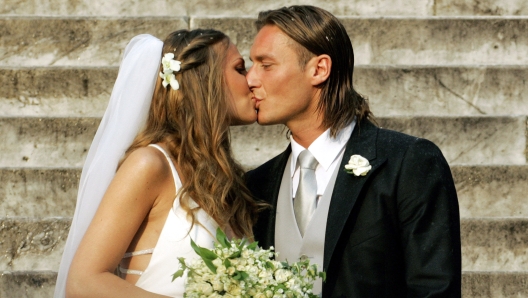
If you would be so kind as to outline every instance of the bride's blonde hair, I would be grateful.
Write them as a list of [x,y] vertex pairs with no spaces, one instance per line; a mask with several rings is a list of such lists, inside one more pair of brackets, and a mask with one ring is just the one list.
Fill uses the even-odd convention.
[[[230,101],[224,76],[225,60],[230,41],[226,35],[219,31],[197,29],[192,31],[180,30],[172,33],[165,39],[162,54],[173,53],[175,60],[181,61],[181,70],[175,74],[180,86],[178,90],[174,90],[169,86],[163,87],[161,78],[157,79],[148,117],[145,128],[136,138],[126,153],[125,158],[134,150],[152,143],[164,142],[168,145],[170,153],[175,159],[179,172],[183,178],[183,186],[179,191],[182,208],[188,212],[193,224],[197,223],[194,214],[195,209],[201,208],[215,220],[222,227],[230,226],[236,236],[252,238],[252,227],[256,220],[259,206],[252,198],[244,182],[244,172],[240,165],[233,159],[230,144],[229,125],[230,121],[228,112]],[[194,208],[188,203],[191,197],[199,206]]]

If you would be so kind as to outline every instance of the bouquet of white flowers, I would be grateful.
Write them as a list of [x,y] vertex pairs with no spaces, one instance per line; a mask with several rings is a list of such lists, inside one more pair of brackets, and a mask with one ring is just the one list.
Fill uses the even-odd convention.
[[308,259],[294,263],[280,262],[273,259],[277,254],[273,252],[273,246],[268,250],[260,248],[256,242],[249,244],[244,240],[237,239],[229,241],[224,233],[218,228],[216,237],[217,242],[212,250],[197,246],[191,239],[191,245],[200,258],[186,264],[185,258],[178,258],[182,268],[173,275],[173,280],[184,275],[184,271],[189,272],[184,297],[243,297],[276,298],[283,297],[294,298],[301,297],[306,298],[319,297],[312,293],[313,284],[316,278],[320,277],[325,279],[325,272],[319,272],[315,264],[310,264]]

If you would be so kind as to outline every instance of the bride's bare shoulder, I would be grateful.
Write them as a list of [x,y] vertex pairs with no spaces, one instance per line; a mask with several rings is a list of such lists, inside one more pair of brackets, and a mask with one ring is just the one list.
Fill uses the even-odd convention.
[[132,172],[141,173],[150,177],[155,178],[161,176],[165,176],[170,175],[171,171],[170,166],[167,159],[163,153],[159,150],[155,148],[150,146],[145,146],[147,147],[142,147],[135,150],[127,156],[127,157],[123,162],[119,170],[119,171],[124,170],[128,172]]

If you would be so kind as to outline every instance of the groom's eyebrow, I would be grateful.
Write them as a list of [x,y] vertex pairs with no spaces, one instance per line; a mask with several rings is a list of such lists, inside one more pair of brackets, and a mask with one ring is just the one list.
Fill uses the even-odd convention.
[[[265,54],[263,55],[259,55],[255,57],[255,60],[260,62],[261,61],[266,59],[270,59],[274,60],[274,57],[270,55]],[[249,57],[250,61],[255,61],[250,57]]]

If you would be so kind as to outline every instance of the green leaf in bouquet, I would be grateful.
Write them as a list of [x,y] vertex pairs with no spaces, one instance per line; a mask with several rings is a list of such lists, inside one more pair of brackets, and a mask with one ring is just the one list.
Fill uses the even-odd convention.
[[205,248],[198,246],[191,238],[191,246],[194,250],[202,259],[213,260],[217,258],[219,257],[212,251],[206,248]]
[[212,262],[212,260],[207,259],[203,259],[203,260],[206,265],[211,271],[212,272],[215,274],[217,273],[217,268]]
[[211,262],[217,258],[219,257],[212,251],[208,249],[198,246],[191,238],[191,246],[194,250],[202,259],[208,268],[215,274],[216,274],[217,267]]
[[231,267],[232,265],[230,261],[228,260],[230,259],[225,259],[224,262],[224,266],[227,268]]
[[172,281],[173,281],[177,278],[182,277],[184,272],[184,269],[181,269],[179,270],[173,274],[173,276]]
[[216,238],[218,242],[219,243],[225,248],[229,248],[232,246],[227,238],[226,234],[219,228],[217,228],[216,234]]
[[267,269],[271,269],[271,270],[275,271],[275,269],[276,269],[274,265],[271,261],[267,261],[265,264],[265,268]]
[[173,276],[172,281],[176,280],[175,279],[183,276],[185,270],[188,269],[187,264],[186,266],[185,259],[182,257],[178,258],[178,259],[181,266],[181,269],[174,273]]
[[237,251],[233,253],[227,258],[229,259],[233,259],[241,257],[241,251]]
[[253,251],[257,248],[258,245],[258,241],[255,241],[253,242],[246,247],[250,250],[254,250]]
[[235,271],[235,272],[232,277],[234,280],[238,280],[238,281],[247,279],[249,276],[249,274],[243,271]]

